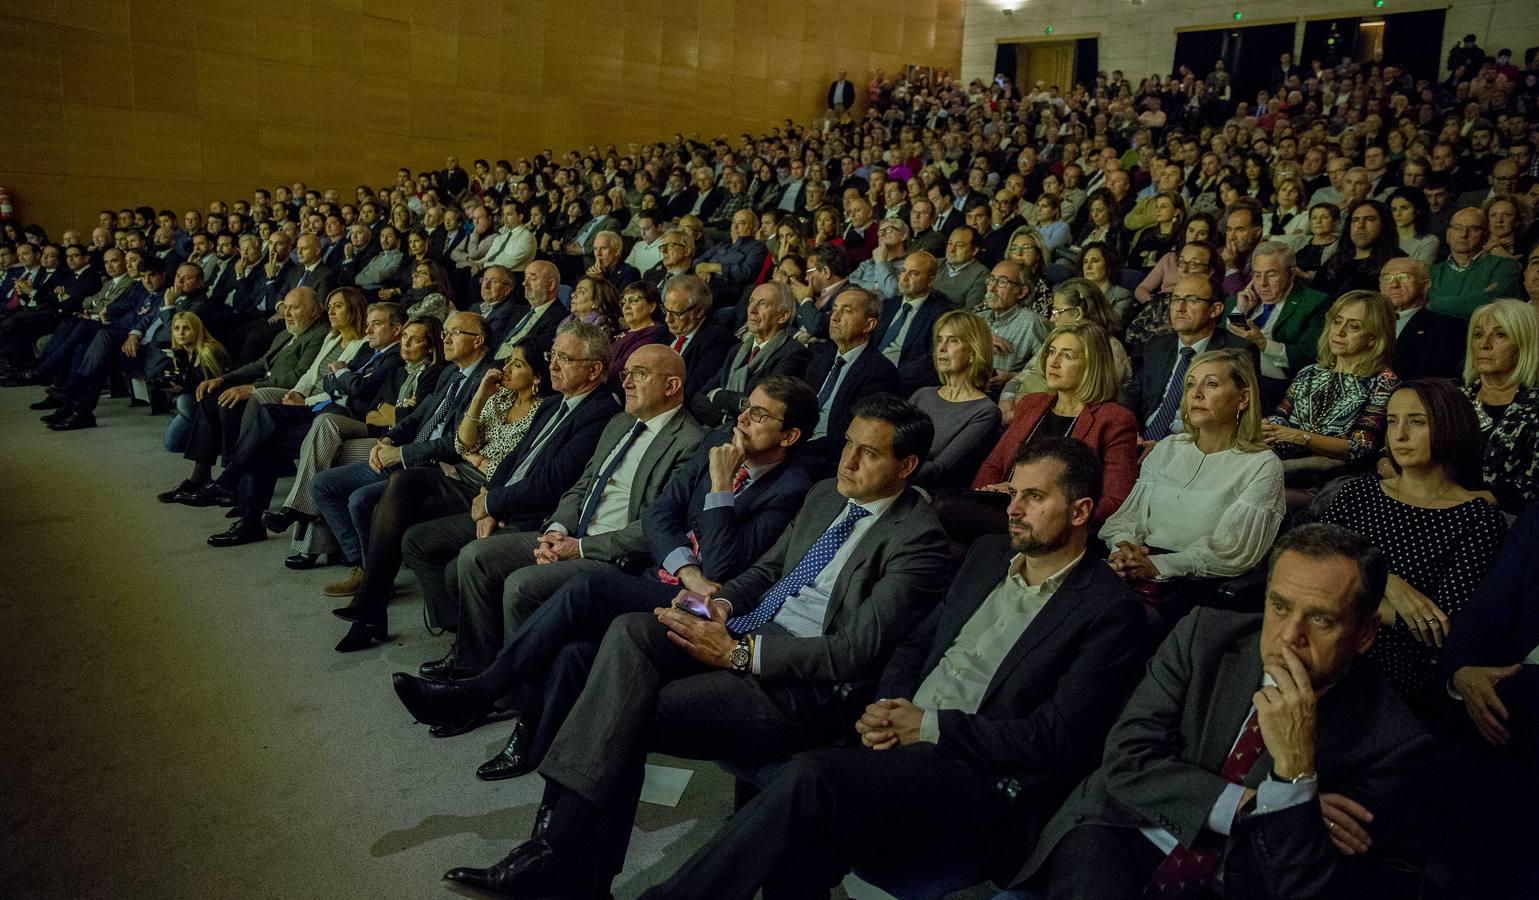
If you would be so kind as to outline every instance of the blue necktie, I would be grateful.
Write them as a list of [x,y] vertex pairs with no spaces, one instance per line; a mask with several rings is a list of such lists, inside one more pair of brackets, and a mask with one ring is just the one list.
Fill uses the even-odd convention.
[[818,393],[818,404],[821,410],[827,406],[833,394],[841,372],[846,362],[842,355],[836,357],[834,364]]
[[1160,404],[1150,421],[1145,435],[1146,439],[1157,441],[1169,435],[1180,405],[1184,390],[1184,377],[1196,351],[1189,347],[1182,347],[1175,365],[1174,373]]
[[631,448],[645,429],[645,423],[638,420],[618,446],[592,485],[582,508],[576,528],[571,536],[580,539],[584,537],[611,477],[623,462]]
[[444,398],[418,432],[416,441],[433,440],[439,436],[438,431],[442,426],[453,403],[466,379],[463,373],[455,372],[454,381],[446,392]]
[[902,331],[903,326],[912,308],[907,302],[903,302],[890,325],[883,344],[884,351],[894,345]]
[[814,582],[819,574],[832,560],[849,537],[858,521],[870,515],[869,511],[851,502],[848,506],[846,514],[819,537],[791,572],[770,588],[752,611],[732,618],[727,622],[727,628],[734,636],[753,633],[772,620],[788,598]]
[[1252,324],[1258,329],[1263,328],[1275,309],[1276,304],[1262,304],[1259,314],[1252,320]]

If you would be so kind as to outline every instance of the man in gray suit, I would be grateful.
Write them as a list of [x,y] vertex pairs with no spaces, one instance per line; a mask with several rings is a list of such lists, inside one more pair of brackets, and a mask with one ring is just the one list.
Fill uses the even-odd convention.
[[847,728],[893,649],[936,606],[946,581],[947,541],[931,509],[908,483],[934,436],[929,418],[905,401],[879,394],[857,406],[836,479],[817,484],[789,529],[750,569],[726,582],[693,613],[679,606],[618,617],[602,643],[591,676],[539,769],[547,787],[533,838],[489,869],[455,868],[444,877],[480,888],[513,893],[600,896],[623,864],[649,749],[703,759],[769,760],[828,742]]
[[624,371],[625,413],[611,419],[581,477],[561,498],[552,517],[541,531],[498,532],[465,547],[446,571],[450,593],[459,601],[460,623],[453,654],[459,669],[477,672],[491,664],[506,640],[539,605],[572,577],[586,569],[626,568],[650,562],[650,552],[642,531],[641,508],[658,495],[675,469],[689,460],[704,433],[682,405],[685,373],[682,357],[664,345],[648,345],[633,352]]
[[748,395],[759,382],[773,375],[804,377],[811,352],[793,337],[791,326],[796,313],[797,301],[788,285],[771,282],[755,287],[748,302],[747,333],[738,348],[727,358],[726,364],[691,400],[691,411],[702,424],[709,428],[731,422],[740,411],[741,400]]
[[[1333,525],[1306,525],[1281,537],[1272,555],[1262,617],[1199,607],[1181,621],[1160,648],[1107,740],[1103,765],[1077,788],[1051,821],[1012,886],[1030,885],[1050,898],[1125,898],[1145,892],[1162,897],[1198,897],[1222,868],[1226,897],[1290,897],[1351,896],[1372,879],[1385,836],[1394,833],[1430,738],[1372,664],[1354,664],[1376,638],[1387,571],[1385,556],[1366,539]],[[1369,822],[1360,821],[1354,803],[1373,813]]]

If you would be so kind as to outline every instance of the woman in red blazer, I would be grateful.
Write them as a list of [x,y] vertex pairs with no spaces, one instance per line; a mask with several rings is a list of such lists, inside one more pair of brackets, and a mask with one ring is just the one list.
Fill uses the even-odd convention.
[[1004,531],[1005,483],[1020,447],[1036,435],[1066,435],[1085,442],[1103,463],[1103,491],[1094,519],[1099,524],[1117,510],[1130,492],[1138,475],[1138,435],[1135,415],[1115,401],[1121,386],[1106,331],[1090,321],[1077,321],[1054,328],[1040,357],[1044,377],[1053,392],[1024,395],[1018,400],[1013,421],[978,471],[969,494],[937,500],[938,512],[952,539],[967,542],[979,535]]

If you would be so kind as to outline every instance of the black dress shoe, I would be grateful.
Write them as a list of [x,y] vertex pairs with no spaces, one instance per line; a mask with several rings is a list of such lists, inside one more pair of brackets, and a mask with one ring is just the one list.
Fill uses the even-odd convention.
[[215,482],[209,482],[196,491],[179,493],[174,498],[174,502],[193,507],[233,506],[235,498],[233,494]]
[[42,400],[33,403],[29,405],[29,409],[34,411],[53,410],[65,406],[66,400],[61,396],[50,394]]
[[520,844],[502,860],[487,869],[457,867],[445,873],[445,879],[484,890],[507,894],[593,898],[599,894],[597,878],[589,868],[580,861],[561,857],[542,837]]
[[455,655],[452,651],[441,659],[424,663],[419,666],[419,677],[434,680],[458,680],[472,677],[479,674],[479,670],[463,668],[458,665]]
[[368,624],[378,621],[382,618],[382,611],[369,606],[351,603],[347,606],[332,609],[333,615],[344,621]]
[[315,568],[320,564],[320,554],[298,553],[285,558],[284,565],[293,570],[307,570]]
[[276,511],[269,510],[262,513],[261,520],[265,528],[276,535],[288,530],[297,521],[308,521],[311,517],[289,507],[283,507]]
[[248,524],[245,520],[239,520],[225,532],[209,537],[207,543],[213,547],[231,547],[265,540],[268,536],[263,529],[253,523]]
[[92,413],[84,410],[71,410],[69,414],[60,420],[49,423],[47,427],[54,431],[70,431],[96,427],[97,423]]
[[163,503],[171,503],[176,502],[176,497],[183,494],[197,493],[204,485],[189,479],[182,482],[171,490],[163,492],[157,495],[157,500]]
[[355,652],[371,648],[377,642],[381,644],[390,640],[386,626],[382,620],[379,624],[354,623],[344,637],[335,647],[336,652],[345,653]]
[[227,519],[233,519],[241,517],[243,513],[239,508],[232,507],[223,515]]
[[51,413],[41,416],[39,420],[50,427],[53,425],[63,421],[71,415],[76,410],[72,404],[64,404]]
[[[495,756],[478,767],[475,774],[477,778],[486,781],[502,780],[521,776],[534,771],[538,763],[530,757],[527,751],[531,738],[529,730],[520,716],[514,720],[513,729],[504,748]],[[538,814],[536,820],[537,833],[531,836],[536,837],[544,831]]]
[[480,724],[492,710],[491,704],[477,696],[469,686],[454,681],[438,681],[418,678],[399,671],[392,676],[394,688],[402,703],[418,722],[451,730],[456,734],[470,730]]

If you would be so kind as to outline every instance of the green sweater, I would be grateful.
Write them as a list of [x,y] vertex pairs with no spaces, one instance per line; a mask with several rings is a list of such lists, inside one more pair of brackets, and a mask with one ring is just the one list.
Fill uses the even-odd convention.
[[1451,258],[1432,267],[1430,274],[1429,307],[1434,311],[1468,320],[1475,309],[1496,299],[1521,297],[1521,268],[1517,260],[1483,253],[1462,270],[1455,269]]

